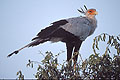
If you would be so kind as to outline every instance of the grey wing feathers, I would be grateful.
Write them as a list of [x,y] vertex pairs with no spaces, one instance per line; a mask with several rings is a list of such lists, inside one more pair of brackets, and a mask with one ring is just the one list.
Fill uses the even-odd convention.
[[91,28],[91,26],[90,28],[91,24],[89,20],[85,17],[78,17],[74,18],[70,18],[66,20],[70,23],[65,24],[67,25],[61,26],[61,27],[67,31],[71,33],[80,38],[80,40],[85,40],[88,36],[90,32]]

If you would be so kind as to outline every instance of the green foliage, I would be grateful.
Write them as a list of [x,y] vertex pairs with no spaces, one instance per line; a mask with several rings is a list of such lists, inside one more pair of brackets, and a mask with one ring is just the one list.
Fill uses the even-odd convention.
[[19,71],[17,72],[18,78],[16,79],[23,80],[24,80],[24,76],[21,71]]
[[104,55],[106,54],[102,55],[104,56],[100,56],[97,54],[93,54],[89,57],[88,61],[87,59],[85,63],[86,67],[85,69],[84,67],[83,73],[85,77],[85,78],[94,79],[103,79],[101,80],[109,79],[107,80],[111,79],[114,80],[112,79],[116,80],[120,79],[120,63],[119,65],[120,61],[120,56],[116,55],[114,55],[113,59],[111,58],[109,54]]
[[[33,69],[33,64],[38,64],[37,72],[35,74],[35,78],[40,79],[87,79],[85,80],[94,79],[100,79],[104,80],[106,79],[119,80],[120,78],[120,36],[111,36],[105,33],[104,33],[100,35],[95,37],[93,44],[93,50],[94,54],[91,54],[87,60],[86,58],[83,62],[81,55],[79,53],[79,55],[81,59],[76,65],[75,69],[74,66],[72,62],[72,57],[71,60],[68,62],[64,61],[63,65],[58,62],[58,58],[60,54],[60,53],[54,56],[51,52],[47,52],[44,54],[40,53],[44,56],[44,58],[41,62],[33,61],[29,60],[27,66],[32,67]],[[104,52],[102,56],[99,55],[101,54],[97,52],[101,50],[99,46],[100,42],[104,42],[106,43],[106,47],[105,45],[106,50]],[[19,79],[21,79],[20,72],[21,74],[22,76],[21,70],[18,74],[19,74]],[[111,48],[115,48],[113,49],[117,52],[112,52]],[[112,56],[109,55],[112,54],[114,53],[116,53]]]
[[100,34],[100,35],[95,37],[93,44],[93,50],[96,55],[96,49],[99,50],[98,46],[98,42],[102,41],[108,43],[106,44],[107,46],[105,52],[105,54],[110,53],[111,53],[110,48],[111,47],[112,47],[116,50],[118,55],[120,54],[120,35],[116,36],[112,36],[106,33],[104,33]]
[[[57,58],[58,57],[60,53],[54,56],[53,55],[51,52],[46,52],[44,56],[46,57],[40,62],[42,63],[37,62],[38,64],[37,73],[36,71],[35,78],[40,79],[81,79],[80,74],[78,71],[80,70],[79,67],[76,67],[75,71],[73,68],[73,64],[72,66],[71,61],[70,62],[66,62],[66,60],[63,64],[59,64]],[[35,62],[36,64],[36,61],[31,61],[29,59],[29,64],[28,62],[27,66],[31,66],[32,68],[31,64],[33,64]],[[78,66],[78,65],[79,64],[75,65]]]

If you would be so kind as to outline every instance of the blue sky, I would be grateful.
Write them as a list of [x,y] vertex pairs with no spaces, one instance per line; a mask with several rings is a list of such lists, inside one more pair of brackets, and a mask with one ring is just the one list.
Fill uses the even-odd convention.
[[[17,55],[15,55],[7,59],[7,55],[13,51],[29,43],[32,38],[35,37],[38,32],[42,29],[46,27],[51,23],[58,20],[73,17],[80,16],[79,12],[77,10],[85,4],[88,8],[94,8],[98,11],[98,15],[96,17],[98,21],[98,26],[94,34],[86,39],[83,43],[80,52],[83,58],[85,59],[89,57],[89,55],[93,53],[92,48],[92,46],[93,38],[98,35],[102,33],[107,33],[112,35],[116,35],[120,34],[120,30],[119,26],[120,20],[120,8],[119,10],[120,4],[120,0],[0,0],[0,49],[0,78],[16,78],[16,72],[20,70],[22,71],[25,76],[25,78],[34,78],[33,74],[34,74],[36,70],[26,67],[26,63],[27,64],[29,59],[36,61],[39,61],[44,58],[38,54],[40,50],[43,53],[47,51],[50,51],[56,54],[61,51],[61,50],[66,51],[66,49],[65,44],[60,42],[52,44],[49,42],[42,44],[39,46],[31,48],[27,48],[22,51]],[[59,58],[58,57],[59,62],[61,62],[66,59],[66,52],[62,54],[61,54]]]

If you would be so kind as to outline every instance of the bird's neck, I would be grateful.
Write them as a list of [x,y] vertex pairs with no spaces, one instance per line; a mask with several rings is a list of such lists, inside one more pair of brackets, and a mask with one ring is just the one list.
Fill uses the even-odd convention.
[[86,16],[95,26],[97,23],[97,19],[96,21],[95,15],[86,15]]
[[97,26],[97,21],[95,17],[95,15],[90,15],[85,17],[91,22],[92,27],[89,35],[93,34],[93,33],[95,30]]
[[95,15],[86,15],[87,18],[95,20],[95,18],[96,20]]

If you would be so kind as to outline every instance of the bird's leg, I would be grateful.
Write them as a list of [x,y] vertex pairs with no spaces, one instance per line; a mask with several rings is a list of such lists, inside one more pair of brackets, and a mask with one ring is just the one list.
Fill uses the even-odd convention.
[[79,52],[74,52],[73,55],[73,60],[74,70],[76,66],[76,65]]
[[66,43],[67,51],[67,59],[68,63],[70,63],[71,66],[72,60],[71,58],[74,45],[71,43]]
[[73,56],[74,66],[74,70],[76,66],[76,65],[79,52],[80,47],[82,43],[82,41],[76,41],[75,46],[74,44],[75,47]]

